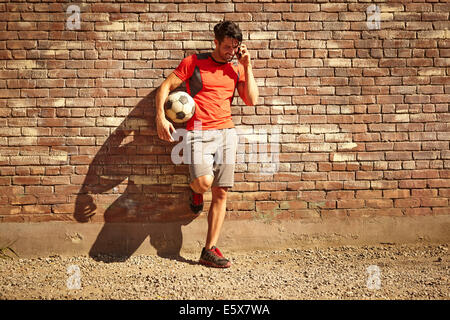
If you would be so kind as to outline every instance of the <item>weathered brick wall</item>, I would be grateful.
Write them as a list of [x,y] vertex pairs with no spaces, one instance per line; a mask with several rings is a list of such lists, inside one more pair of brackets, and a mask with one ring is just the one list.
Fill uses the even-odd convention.
[[[236,184],[229,196],[228,211],[231,218],[302,218],[391,215],[396,216],[449,214],[450,182],[449,77],[450,73],[449,4],[446,0],[405,1],[188,1],[125,1],[49,2],[36,0],[0,2],[0,221],[86,220],[90,213],[93,221],[175,220],[189,217],[185,200],[188,172],[186,165],[173,165],[170,154],[173,146],[157,139],[154,122],[154,91],[185,55],[213,49],[212,28],[219,20],[230,19],[239,23],[253,58],[254,72],[260,87],[259,105],[246,107],[236,97],[232,115],[237,126],[275,142],[271,163],[277,168],[273,174],[261,173],[266,163],[246,159],[237,165]],[[373,3],[380,9],[380,25],[376,27],[376,12],[366,10]],[[76,24],[76,12],[67,9],[71,3],[80,7],[80,25]],[[241,153],[254,146],[243,139]]]

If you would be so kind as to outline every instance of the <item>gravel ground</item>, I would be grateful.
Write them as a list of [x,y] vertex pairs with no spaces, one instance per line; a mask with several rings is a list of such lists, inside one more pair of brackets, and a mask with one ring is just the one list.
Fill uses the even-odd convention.
[[[234,263],[230,269],[211,269],[197,264],[198,253],[183,252],[181,257],[164,258],[159,256],[137,255],[123,261],[118,257],[103,256],[96,259],[86,256],[67,257],[55,256],[30,259],[0,259],[0,299],[198,299],[202,300],[221,299],[395,299],[431,299],[448,300],[450,296],[450,262],[447,244],[423,244],[407,245],[386,244],[373,246],[356,246],[289,248],[276,250],[228,252],[224,246],[222,251]],[[80,282],[75,281],[79,275]]]

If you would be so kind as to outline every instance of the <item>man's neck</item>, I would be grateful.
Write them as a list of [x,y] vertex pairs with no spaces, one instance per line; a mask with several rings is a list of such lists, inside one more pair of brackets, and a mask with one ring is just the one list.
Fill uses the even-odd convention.
[[211,54],[212,59],[216,62],[222,64],[224,64],[228,62],[220,58],[220,56],[216,51],[215,49]]

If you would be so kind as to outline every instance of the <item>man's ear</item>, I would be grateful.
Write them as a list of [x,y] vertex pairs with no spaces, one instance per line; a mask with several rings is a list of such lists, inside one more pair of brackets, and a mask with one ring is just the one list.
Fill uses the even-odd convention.
[[219,45],[219,41],[216,39],[214,39],[214,42],[216,49]]

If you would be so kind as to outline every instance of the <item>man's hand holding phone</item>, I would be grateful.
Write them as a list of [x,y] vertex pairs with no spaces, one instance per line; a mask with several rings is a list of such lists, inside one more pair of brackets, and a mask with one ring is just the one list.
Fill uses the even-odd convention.
[[240,63],[245,67],[249,65],[250,61],[250,55],[248,50],[245,44],[240,44],[240,45],[237,50],[236,55],[237,58],[239,62]]

